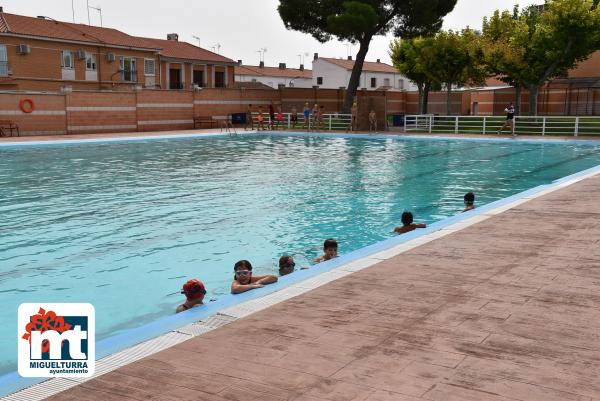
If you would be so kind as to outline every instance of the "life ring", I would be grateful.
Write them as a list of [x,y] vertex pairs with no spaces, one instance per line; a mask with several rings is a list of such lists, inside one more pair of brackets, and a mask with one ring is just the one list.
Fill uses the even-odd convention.
[[25,99],[20,100],[19,105],[21,111],[28,114],[34,111],[35,109],[35,104],[32,99],[27,98],[23,98]]

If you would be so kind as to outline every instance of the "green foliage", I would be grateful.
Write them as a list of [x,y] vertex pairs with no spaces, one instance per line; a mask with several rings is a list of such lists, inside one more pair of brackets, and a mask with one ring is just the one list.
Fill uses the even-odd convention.
[[338,15],[331,15],[327,16],[327,25],[330,31],[340,39],[352,41],[356,40],[356,32],[369,32],[374,30],[379,21],[378,16],[372,6],[358,1],[350,1],[343,4],[344,12]]
[[483,28],[484,58],[489,72],[498,76],[502,80],[512,85],[528,87],[530,94],[530,105],[533,113],[537,114],[537,95],[539,86],[554,78],[563,76],[579,62],[583,60],[600,47],[600,11],[597,0],[550,0],[545,5],[544,9],[541,13],[534,7],[513,11],[512,15],[507,11],[501,13],[497,10],[489,20],[485,19]]
[[325,42],[335,37],[341,40],[360,43],[360,47],[348,85],[348,90],[344,103],[344,111],[349,111],[359,83],[359,78],[372,36],[383,35],[391,31],[397,35],[405,38],[434,33],[441,28],[443,17],[453,9],[457,0],[280,0],[278,11],[286,28],[310,34],[320,42]]

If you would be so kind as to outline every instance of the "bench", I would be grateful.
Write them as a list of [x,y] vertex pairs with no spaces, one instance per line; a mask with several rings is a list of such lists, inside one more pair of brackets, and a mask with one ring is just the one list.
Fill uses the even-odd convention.
[[207,124],[211,128],[215,128],[217,124],[217,121],[212,118],[214,117],[208,116],[200,116],[198,117],[194,117],[194,128],[202,127],[203,124]]
[[19,128],[17,124],[10,120],[0,120],[0,136],[8,136],[12,137],[13,135],[13,131],[16,131],[16,136],[20,136]]

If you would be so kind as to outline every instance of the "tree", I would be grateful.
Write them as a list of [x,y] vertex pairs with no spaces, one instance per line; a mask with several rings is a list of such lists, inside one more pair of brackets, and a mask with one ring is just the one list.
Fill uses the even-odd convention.
[[525,84],[523,80],[522,73],[526,70],[525,57],[525,48],[516,46],[513,39],[519,23],[519,12],[518,5],[514,7],[512,15],[508,10],[501,13],[497,10],[489,20],[485,16],[483,21],[482,38],[482,48],[484,59],[484,64],[489,75],[495,76],[503,82],[514,87],[516,92],[516,100],[515,104],[516,114],[520,114],[520,110],[522,95],[522,89]]
[[434,81],[425,69],[427,63],[423,56],[433,45],[433,39],[430,37],[415,37],[417,38],[403,40],[399,39],[393,40],[390,44],[390,55],[393,65],[405,76],[417,85],[419,96],[419,114],[427,114],[428,98],[429,90],[439,90],[440,86],[439,82]]
[[452,115],[451,104],[452,86],[479,85],[484,85],[486,75],[482,65],[483,56],[479,47],[479,39],[477,33],[467,28],[461,32],[447,31],[439,31],[433,39],[433,45],[427,48],[423,56],[425,63],[424,71],[429,75],[432,80],[444,84],[447,94],[447,114]]
[[499,45],[507,47],[505,54],[496,53],[496,61],[492,60],[488,65],[513,85],[526,87],[529,92],[530,114],[537,115],[537,110],[539,87],[554,78],[564,76],[579,62],[584,60],[600,46],[600,11],[597,0],[549,0],[541,13],[537,7],[530,7],[518,13],[518,9],[513,14],[515,22],[508,24],[506,18],[500,17],[501,22],[493,16],[487,29],[493,33],[502,25],[506,30],[506,39]]
[[297,0],[280,0],[278,10],[286,28],[308,33],[322,43],[336,37],[340,40],[359,44],[359,49],[348,85],[348,89],[344,100],[343,111],[349,113],[355,96],[366,55],[372,38],[377,35],[383,35],[392,30],[396,36],[406,38],[429,34],[438,31],[442,24],[442,18],[454,8],[457,0]]

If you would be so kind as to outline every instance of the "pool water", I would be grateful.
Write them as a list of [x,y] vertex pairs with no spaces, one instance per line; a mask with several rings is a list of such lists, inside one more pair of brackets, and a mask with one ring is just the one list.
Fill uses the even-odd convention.
[[600,145],[564,143],[524,143],[513,141],[481,141],[262,135],[36,146],[0,147],[0,305],[0,374],[16,370],[16,314],[20,302],[91,302],[96,308],[97,338],[102,338],[173,313],[183,299],[179,289],[188,278],[197,278],[205,282],[210,299],[229,293],[233,264],[240,259],[250,259],[258,273],[276,273],[279,255],[294,254],[297,265],[306,266],[320,253],[324,238],[337,238],[342,254],[390,237],[404,210],[412,210],[416,222],[431,223],[462,212],[464,192],[476,192],[476,205],[482,205],[600,164]]

